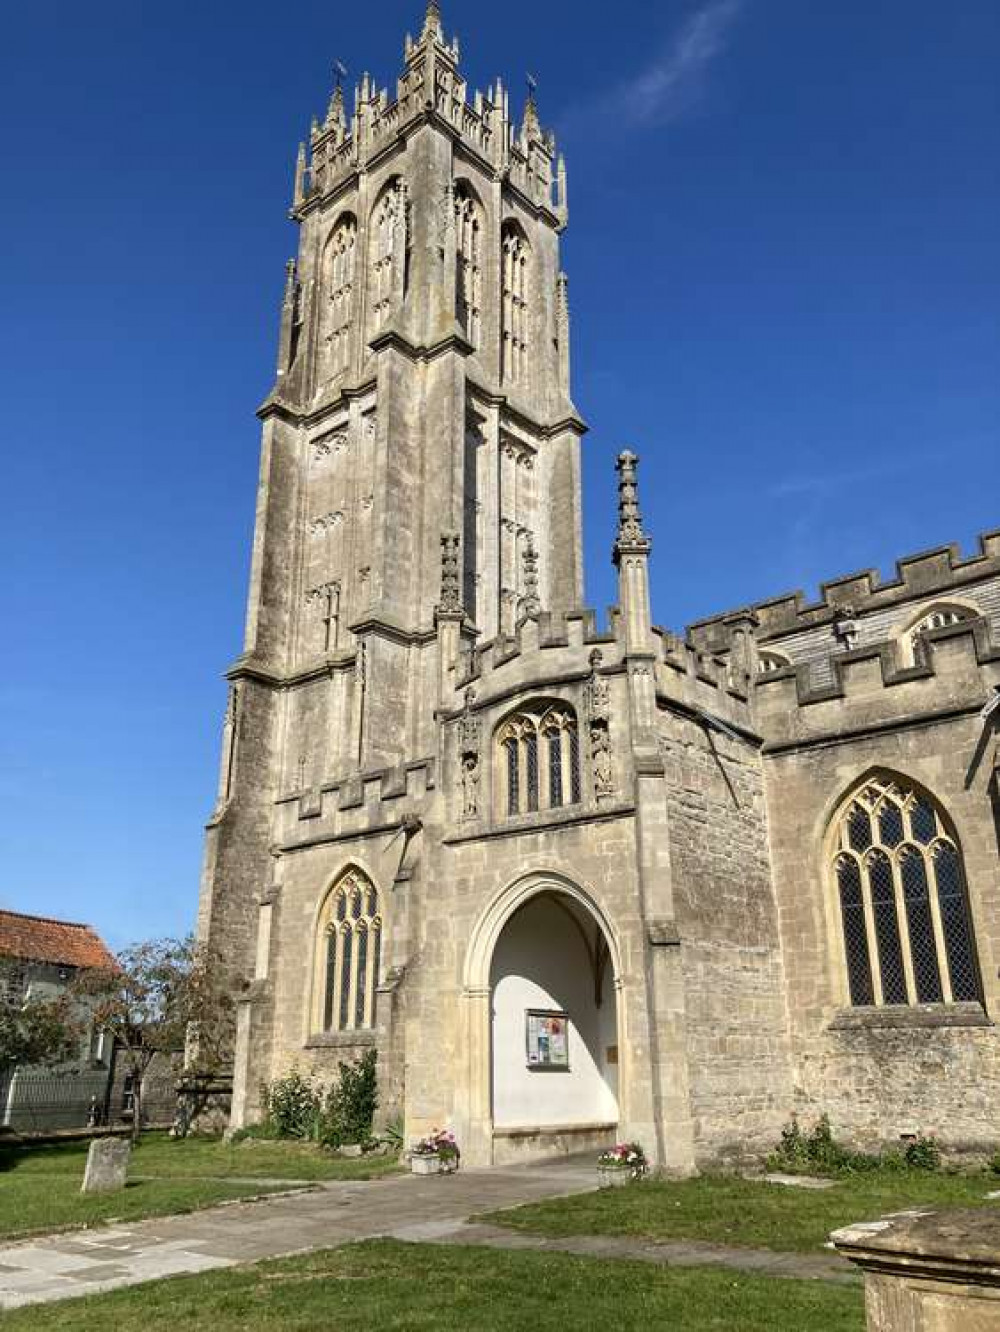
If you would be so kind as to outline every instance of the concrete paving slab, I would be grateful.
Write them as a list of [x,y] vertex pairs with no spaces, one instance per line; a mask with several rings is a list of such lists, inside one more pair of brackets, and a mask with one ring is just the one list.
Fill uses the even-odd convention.
[[474,1213],[593,1189],[596,1183],[592,1160],[483,1171],[462,1171],[443,1177],[390,1176],[367,1182],[325,1182],[307,1191],[235,1203],[205,1211],[32,1240],[0,1248],[0,1308],[10,1308],[187,1272],[199,1272],[388,1234],[399,1227],[432,1226],[443,1234]]

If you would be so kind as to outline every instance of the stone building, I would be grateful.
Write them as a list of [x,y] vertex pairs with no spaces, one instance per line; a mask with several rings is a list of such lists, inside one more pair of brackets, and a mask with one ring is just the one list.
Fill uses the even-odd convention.
[[972,559],[945,548],[903,561],[889,584],[868,573],[826,584],[817,603],[789,596],[697,623],[680,637],[652,623],[649,538],[640,516],[635,455],[619,456],[618,603],[605,629],[583,605],[579,447],[585,427],[571,400],[568,295],[558,250],[567,219],[566,170],[530,96],[518,125],[501,84],[470,97],[433,2],[392,95],[361,79],[349,121],[340,87],[298,157],[292,214],[300,229],[299,257],[288,264],[276,385],[260,409],[263,443],[245,649],[230,670],[218,803],[209,822],[199,927],[243,983],[234,1064],[233,1123],[259,1115],[259,1086],[295,1065],[332,1077],[339,1060],[379,1048],[383,1115],[403,1114],[408,1137],[449,1123],[471,1162],[498,1162],[633,1137],[671,1169],[768,1148],[791,1112],[829,1112],[838,1132],[860,1141],[924,1130],[957,1147],[994,1142],[1000,1082],[1000,886],[997,875],[997,713],[983,716],[1000,683],[1000,533],[985,537]]

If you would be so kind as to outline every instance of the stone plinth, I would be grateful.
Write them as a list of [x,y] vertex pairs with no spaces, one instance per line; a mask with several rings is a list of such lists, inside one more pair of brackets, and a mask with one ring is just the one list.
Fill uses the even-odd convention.
[[861,1223],[835,1231],[830,1238],[839,1252],[861,1268],[864,1274],[868,1332],[1000,1332],[1000,1208],[990,1206],[979,1209],[905,1212],[869,1223]]
[[92,1193],[117,1191],[125,1187],[131,1147],[129,1140],[124,1138],[99,1138],[91,1142],[81,1192]]

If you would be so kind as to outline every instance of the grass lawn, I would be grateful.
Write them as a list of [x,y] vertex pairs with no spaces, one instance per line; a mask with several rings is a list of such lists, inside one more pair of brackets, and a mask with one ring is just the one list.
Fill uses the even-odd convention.
[[366,1179],[398,1168],[392,1158],[337,1158],[309,1144],[255,1141],[228,1145],[217,1139],[174,1140],[159,1132],[145,1135],[131,1157],[129,1184],[123,1192],[107,1195],[80,1194],[88,1143],[80,1142],[32,1146],[0,1145],[0,1238],[11,1238],[51,1230],[188,1211],[285,1187],[266,1180]]
[[812,1251],[823,1244],[832,1230],[852,1222],[875,1219],[886,1213],[926,1204],[969,1206],[985,1204],[988,1191],[1000,1188],[1000,1178],[985,1172],[969,1176],[913,1171],[882,1171],[836,1179],[831,1188],[815,1191],[753,1181],[734,1176],[707,1176],[681,1181],[650,1180],[620,1188],[534,1204],[477,1218],[516,1229],[551,1236],[588,1235],[636,1236],[658,1241],[686,1239],[781,1250]]
[[369,1241],[348,1247],[190,1277],[176,1278],[6,1314],[4,1332],[67,1332],[138,1325],[146,1332],[266,1330],[336,1329],[340,1332],[368,1332],[372,1329],[432,1329],[436,1332],[564,1332],[571,1326],[582,1330],[674,1328],[697,1332],[864,1332],[862,1290],[819,1282],[783,1280],[714,1269],[665,1269],[638,1262],[596,1260],[565,1255]]

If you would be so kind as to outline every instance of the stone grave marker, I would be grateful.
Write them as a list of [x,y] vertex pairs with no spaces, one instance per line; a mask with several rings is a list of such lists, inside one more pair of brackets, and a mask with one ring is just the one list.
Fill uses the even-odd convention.
[[125,1187],[131,1148],[131,1142],[126,1138],[108,1138],[94,1139],[90,1145],[81,1192],[92,1193],[117,1191]]

